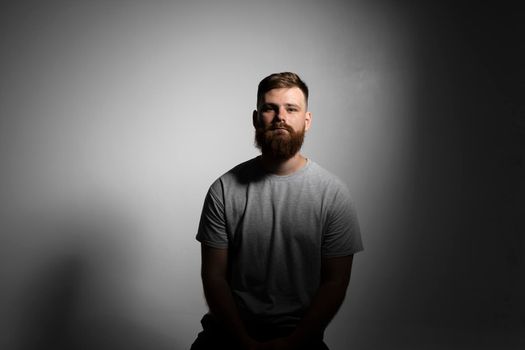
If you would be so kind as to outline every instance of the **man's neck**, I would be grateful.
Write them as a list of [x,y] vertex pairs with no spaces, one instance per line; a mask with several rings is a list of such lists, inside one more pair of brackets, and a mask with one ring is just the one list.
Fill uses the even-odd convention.
[[270,156],[262,154],[261,159],[261,163],[265,170],[274,174],[282,176],[289,175],[294,173],[303,167],[306,163],[306,158],[301,155],[300,153],[296,153],[293,157],[285,160],[280,159],[276,159]]

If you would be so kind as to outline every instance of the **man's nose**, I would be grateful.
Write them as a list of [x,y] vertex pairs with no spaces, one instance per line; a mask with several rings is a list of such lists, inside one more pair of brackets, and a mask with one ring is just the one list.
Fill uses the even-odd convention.
[[280,121],[284,121],[286,118],[287,112],[284,106],[279,106],[281,107],[276,108],[276,112],[275,117]]

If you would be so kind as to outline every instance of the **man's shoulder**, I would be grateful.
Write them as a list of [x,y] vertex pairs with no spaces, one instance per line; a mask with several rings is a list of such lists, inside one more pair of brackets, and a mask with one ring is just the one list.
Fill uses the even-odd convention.
[[260,172],[261,168],[259,164],[259,157],[254,157],[239,164],[235,166],[226,172],[223,176],[245,176],[252,173],[256,172]]
[[263,168],[259,161],[259,157],[254,157],[235,166],[217,178],[211,187],[240,188],[250,184],[253,185],[259,182],[263,182],[267,179],[277,178],[279,181],[284,180],[293,182],[298,181],[303,184],[305,181],[319,189],[326,188],[337,191],[348,191],[347,187],[344,181],[339,177],[314,161],[309,158],[306,166],[294,175],[281,177],[268,174]]
[[254,157],[235,166],[226,172],[221,175],[214,183],[216,185],[220,183],[225,184],[238,184],[240,185],[249,183],[261,178],[265,175],[261,168],[258,161],[258,157]]
[[309,168],[311,176],[313,176],[320,182],[327,186],[346,189],[346,185],[344,181],[338,176],[323,167],[314,161],[310,160],[310,166]]

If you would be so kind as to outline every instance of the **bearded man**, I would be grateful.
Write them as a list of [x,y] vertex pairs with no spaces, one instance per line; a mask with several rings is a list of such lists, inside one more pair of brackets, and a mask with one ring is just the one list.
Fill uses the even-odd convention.
[[311,126],[312,116],[308,109],[308,87],[295,73],[286,72],[269,75],[259,83],[257,95],[257,108],[253,113],[256,146],[261,150],[261,155],[236,166],[216,180],[209,189],[205,200],[196,239],[201,243],[202,264],[201,273],[205,297],[210,311],[202,319],[203,330],[192,345],[192,350],[211,349],[328,349],[323,340],[324,331],[342,303],[349,283],[353,254],[363,249],[359,227],[347,187],[340,180],[300,153],[305,133]]

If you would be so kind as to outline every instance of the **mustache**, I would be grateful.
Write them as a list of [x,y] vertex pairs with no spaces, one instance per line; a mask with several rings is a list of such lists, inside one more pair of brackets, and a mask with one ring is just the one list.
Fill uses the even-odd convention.
[[284,123],[275,123],[277,124],[272,124],[264,128],[264,132],[274,130],[280,129],[284,129],[288,131],[289,133],[293,133],[294,131],[292,127]]

